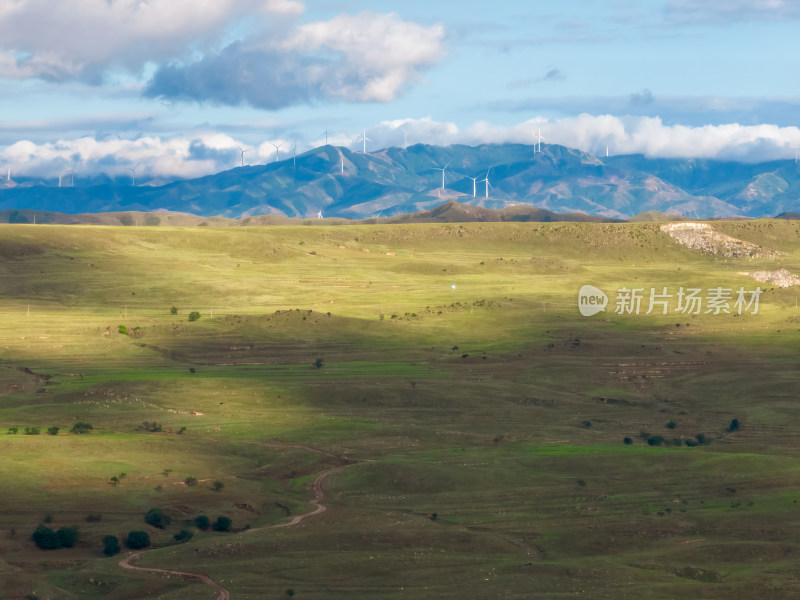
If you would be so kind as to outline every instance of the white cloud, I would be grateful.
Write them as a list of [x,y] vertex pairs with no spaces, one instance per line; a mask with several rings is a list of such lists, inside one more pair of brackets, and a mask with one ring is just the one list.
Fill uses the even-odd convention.
[[122,67],[138,72],[147,62],[183,58],[190,52],[217,45],[226,31],[238,22],[254,15],[278,18],[299,16],[303,11],[302,3],[289,0],[143,0],[78,0],[67,2],[53,2],[49,0],[4,0],[0,5],[0,77],[13,78],[41,77],[58,81],[73,79],[99,81],[107,68]]
[[[756,162],[794,158],[794,147],[800,147],[800,128],[769,125],[748,126],[735,124],[695,127],[666,125],[658,118],[585,114],[563,119],[532,119],[507,127],[480,121],[460,129],[455,123],[434,121],[431,117],[385,121],[367,130],[369,152],[382,148],[422,143],[435,145],[501,143],[533,144],[533,132],[540,129],[547,142],[575,148],[603,157],[607,146],[612,154],[644,154],[651,157],[674,158],[702,158]],[[0,150],[0,171],[10,167],[15,174],[53,179],[70,169],[78,159],[77,175],[105,173],[112,175],[125,175],[138,163],[137,178],[187,178],[200,176],[239,166],[241,158],[239,147],[251,150],[245,154],[245,164],[263,164],[275,161],[275,144],[282,144],[280,160],[291,158],[294,141],[278,137],[250,144],[221,133],[210,133],[166,138],[150,136],[133,139],[83,137],[51,143],[36,144],[30,141],[21,141]],[[360,131],[331,133],[329,143],[360,151]],[[320,139],[296,145],[298,155],[325,142]]]
[[405,83],[418,77],[418,68],[436,63],[443,55],[444,28],[440,25],[426,27],[399,19],[395,13],[381,14],[366,12],[353,16],[341,15],[327,21],[321,21],[300,26],[284,45],[289,51],[314,52],[326,48],[342,55],[344,68],[338,77],[332,77],[332,73],[324,71],[319,72],[322,88],[331,95],[359,101],[388,101],[394,98]]

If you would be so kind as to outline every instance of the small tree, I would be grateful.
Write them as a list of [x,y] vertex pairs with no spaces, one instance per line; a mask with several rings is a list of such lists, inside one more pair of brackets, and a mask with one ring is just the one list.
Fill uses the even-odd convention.
[[210,520],[207,516],[203,515],[198,515],[194,520],[195,525],[198,529],[205,530],[209,529],[211,525]]
[[171,517],[165,513],[161,508],[151,508],[145,515],[144,519],[146,523],[160,529],[163,529],[171,523]]
[[218,492],[222,490],[225,486],[223,482],[219,480],[215,480],[212,485],[213,490]]
[[52,426],[47,429],[47,433],[50,435],[54,435],[52,436],[58,435],[60,428],[56,426]]
[[19,429],[18,427],[9,427],[7,433],[7,434],[12,435],[14,435],[18,433]]
[[27,435],[39,435],[40,433],[40,428],[38,427],[28,427],[24,428],[24,434]]
[[223,516],[219,516],[213,525],[213,529],[216,531],[225,532],[229,531],[232,525],[232,521],[230,518]]
[[43,525],[39,525],[33,533],[31,538],[37,547],[44,550],[61,548],[61,541],[58,534],[53,530]]
[[739,422],[737,418],[733,418],[735,419],[732,419],[727,429],[728,433],[732,433],[738,430],[740,426]]
[[190,487],[194,486],[198,483],[197,479],[191,476],[185,478],[184,483],[186,486]]
[[103,547],[103,554],[108,557],[113,556],[117,554],[121,551],[119,540],[115,535],[109,535],[102,538]]
[[173,315],[177,315],[178,313],[178,308],[174,306],[172,306],[170,310],[170,314]]
[[70,430],[71,433],[78,434],[86,434],[93,430],[93,426],[91,424],[83,422],[76,422]]
[[180,543],[184,543],[189,541],[193,536],[193,532],[183,529],[177,533],[173,536],[176,541]]
[[314,366],[318,369],[319,369],[323,366],[324,362],[324,359],[322,358],[317,358],[314,363]]
[[67,548],[71,548],[78,542],[78,527],[73,526],[71,527],[62,527],[55,533],[58,537],[61,547]]
[[198,311],[191,311],[188,316],[188,320],[191,322],[196,321],[200,319],[201,315]]
[[146,548],[151,545],[149,535],[146,531],[130,531],[125,541],[125,545],[129,548],[134,550]]

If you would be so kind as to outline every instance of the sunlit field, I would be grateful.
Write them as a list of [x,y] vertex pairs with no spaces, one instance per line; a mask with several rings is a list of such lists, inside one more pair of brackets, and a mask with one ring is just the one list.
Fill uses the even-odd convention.
[[[749,259],[726,258],[683,248],[654,224],[522,223],[197,228],[0,225],[0,477],[0,586],[4,598],[215,599],[215,590],[195,580],[124,570],[117,564],[129,551],[105,558],[102,537],[144,529],[152,539],[137,565],[206,574],[238,599],[523,598],[789,599],[798,597],[800,445],[797,439],[800,324],[799,291],[758,282],[743,273],[781,268],[800,275],[800,225],[792,221],[713,222],[718,231],[780,253]],[[686,313],[675,310],[678,289],[761,290],[758,309]],[[75,547],[41,551],[30,538],[40,523],[54,529],[79,526]],[[584,284],[598,287],[610,298],[606,310],[588,318],[579,312],[578,292]],[[313,510],[313,481],[323,473],[324,511],[289,527],[274,527]],[[622,288],[644,290],[640,314],[615,311]],[[200,515],[231,518],[231,531],[198,530],[193,519]],[[144,513],[158,507],[173,519],[163,530],[144,523]],[[651,288],[672,294],[666,315],[659,306],[648,313]],[[93,426],[87,434],[69,433],[77,422]],[[185,544],[173,539],[182,529],[194,534]]]

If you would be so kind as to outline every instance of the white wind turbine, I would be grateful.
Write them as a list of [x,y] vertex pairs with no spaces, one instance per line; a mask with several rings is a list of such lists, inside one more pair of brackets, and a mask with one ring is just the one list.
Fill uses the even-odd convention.
[[279,160],[279,149],[283,147],[283,143],[275,145],[277,144],[272,143],[273,147],[275,147],[276,151],[276,158],[275,162],[278,162]]
[[245,153],[251,151],[250,149],[244,149],[241,147],[237,145],[237,147],[240,151],[241,155],[241,165],[243,168],[244,164],[243,159]]
[[442,184],[441,189],[444,190],[445,188],[445,183],[446,179],[445,176],[445,172],[448,165],[449,167],[449,162],[443,167],[434,167],[434,170],[438,170],[442,171]]
[[[546,142],[546,138],[543,137],[541,133],[541,128],[539,128],[537,133],[533,133],[535,150],[534,149],[535,153],[541,153],[541,143],[544,139]],[[538,148],[536,148],[536,145],[538,139]]]
[[476,198],[476,183],[478,178],[476,177],[471,177],[467,176],[467,178],[473,180],[473,198]]
[[293,144],[292,152],[293,150],[293,166],[296,167],[296,150],[297,146],[295,141]]
[[135,177],[136,169],[143,163],[138,163],[132,168],[127,169],[132,172],[132,187],[135,187]]
[[359,140],[363,142],[363,153],[366,154],[366,141],[373,141],[366,136],[366,132],[364,129],[363,134],[361,140]]
[[327,127],[323,133],[323,134],[325,137],[325,145],[328,145],[328,131]]
[[484,180],[480,180],[485,183],[485,198],[488,199],[489,197],[489,189],[492,187],[489,181],[489,173],[490,169],[489,169]]

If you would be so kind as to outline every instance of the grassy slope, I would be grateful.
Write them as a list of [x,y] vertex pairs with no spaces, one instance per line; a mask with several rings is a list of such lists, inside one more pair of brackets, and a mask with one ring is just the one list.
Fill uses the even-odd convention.
[[[160,548],[144,555],[139,564],[206,573],[229,588],[235,598],[279,598],[290,587],[302,598],[472,597],[703,598],[797,597],[796,519],[800,450],[795,440],[798,324],[797,291],[768,289],[758,316],[578,316],[576,290],[588,282],[611,292],[620,287],[756,287],[739,272],[781,266],[800,273],[799,225],[788,221],[715,223],[726,233],[786,252],[778,261],[755,260],[745,264],[692,253],[677,246],[653,224],[495,224],[207,229],[0,226],[0,427],[61,426],[60,436],[0,435],[4,489],[0,519],[0,583],[9,595],[71,598],[212,597],[203,586],[123,571],[99,554],[101,536],[145,527],[141,515],[152,506],[164,507],[175,519],[166,532],[147,528]],[[325,479],[327,512],[286,530],[265,528],[305,511],[314,475],[345,462],[322,454],[263,445],[270,440],[321,448],[352,463]],[[78,548],[42,554],[27,539],[47,513],[55,527],[79,523],[83,539]],[[167,546],[184,519],[200,514],[232,516],[240,534],[198,532],[188,545]],[[685,439],[704,433],[713,443],[699,447],[648,447],[639,432]],[[77,419],[93,423],[95,431],[86,437],[64,434]],[[162,423],[161,434],[136,430],[144,420]],[[743,423],[740,432],[724,432],[732,417]],[[109,485],[109,477],[125,472],[121,485]],[[201,480],[194,488],[181,484],[188,475]],[[192,309],[203,313],[199,322],[185,320]],[[101,522],[84,522],[88,513],[103,514]],[[219,493],[209,489],[214,479],[226,483]],[[137,336],[120,335],[121,324]]]

